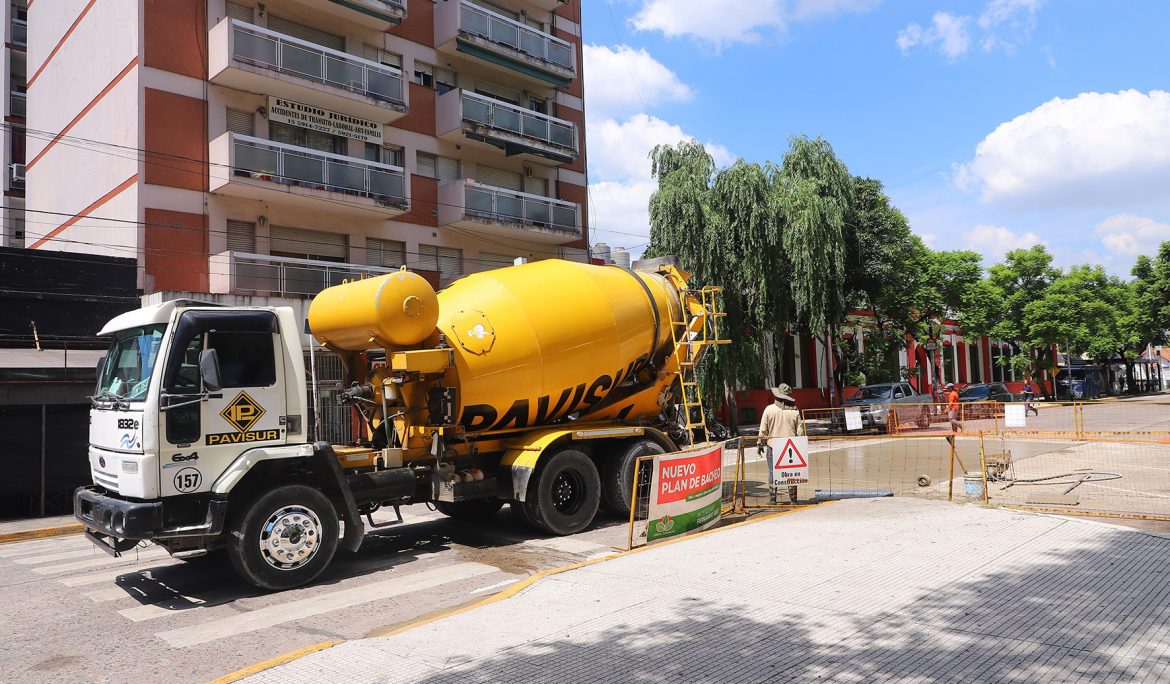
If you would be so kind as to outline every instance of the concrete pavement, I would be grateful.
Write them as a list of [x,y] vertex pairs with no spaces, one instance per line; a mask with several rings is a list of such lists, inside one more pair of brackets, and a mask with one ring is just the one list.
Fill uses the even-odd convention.
[[1170,539],[1099,523],[905,498],[844,501],[706,534],[549,576],[511,597],[388,636],[347,642],[252,676],[247,682],[304,682],[341,679],[357,682],[511,682],[687,681],[742,682],[804,680],[865,681],[1166,681],[1170,668]]

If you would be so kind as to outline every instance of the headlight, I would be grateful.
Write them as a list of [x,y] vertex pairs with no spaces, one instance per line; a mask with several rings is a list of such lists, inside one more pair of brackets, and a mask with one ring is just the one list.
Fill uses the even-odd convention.
[[122,472],[126,474],[137,474],[139,470],[138,462],[134,461],[122,461],[121,468]]

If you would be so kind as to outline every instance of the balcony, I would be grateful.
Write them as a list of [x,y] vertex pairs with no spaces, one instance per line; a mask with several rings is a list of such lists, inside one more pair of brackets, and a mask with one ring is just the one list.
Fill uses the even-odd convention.
[[558,244],[580,239],[582,235],[578,205],[570,202],[483,185],[471,179],[462,179],[443,183],[439,187],[438,197],[439,225],[452,226],[501,237]]
[[343,20],[356,23],[380,31],[384,31],[399,24],[405,19],[407,12],[405,0],[329,0],[325,2],[318,0],[294,0],[305,6]]
[[302,297],[314,296],[326,288],[345,281],[393,273],[395,269],[309,259],[288,258],[240,252],[226,251],[209,257],[209,271],[212,275],[211,292],[218,294],[257,294],[269,296]]
[[399,216],[408,209],[404,169],[399,167],[308,149],[229,132],[218,137],[210,143],[211,190],[226,195],[337,211],[354,210],[366,216],[373,210],[387,217]]
[[27,47],[27,21],[15,18],[11,19],[11,43],[16,46]]
[[211,30],[209,36],[211,82],[231,88],[280,97],[386,124],[403,116],[407,110],[403,78],[400,70],[226,17]]
[[539,86],[567,86],[576,75],[575,52],[572,44],[466,0],[443,2],[435,7],[436,40],[440,50],[450,53],[463,53],[483,60],[494,67],[506,70],[513,76],[518,74]]
[[501,149],[509,156],[522,154],[535,161],[560,164],[572,162],[578,155],[578,138],[576,125],[572,122],[556,118],[465,90],[452,90],[438,98],[436,110],[436,128],[439,136],[451,140],[465,139],[472,142]]

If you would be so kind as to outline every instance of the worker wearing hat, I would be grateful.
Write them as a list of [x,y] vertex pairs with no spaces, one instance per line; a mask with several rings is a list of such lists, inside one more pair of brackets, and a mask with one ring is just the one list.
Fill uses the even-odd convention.
[[962,425],[959,417],[960,411],[959,395],[955,387],[954,383],[947,383],[945,387],[945,394],[947,414],[953,432],[962,432]]
[[[770,473],[773,465],[771,450],[766,448],[769,439],[780,437],[791,437],[805,434],[805,427],[789,385],[783,383],[771,389],[775,402],[764,409],[758,433],[758,443],[761,453],[766,453]],[[788,486],[789,501],[794,503],[797,499],[797,486]],[[772,503],[775,503],[775,490],[772,494]]]

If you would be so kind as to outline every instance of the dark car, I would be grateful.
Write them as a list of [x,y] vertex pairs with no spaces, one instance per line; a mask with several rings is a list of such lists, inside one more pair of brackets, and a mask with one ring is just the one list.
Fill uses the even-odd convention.
[[959,400],[962,407],[963,418],[989,418],[1003,414],[1002,404],[1016,401],[1017,399],[1006,387],[1003,383],[982,383],[968,385],[959,391]]

